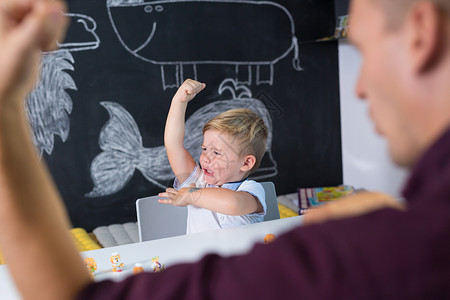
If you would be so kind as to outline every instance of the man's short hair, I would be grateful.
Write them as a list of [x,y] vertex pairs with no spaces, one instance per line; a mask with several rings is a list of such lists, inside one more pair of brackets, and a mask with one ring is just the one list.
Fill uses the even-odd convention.
[[223,112],[206,123],[203,128],[203,134],[208,130],[216,130],[227,134],[234,139],[236,145],[240,145],[239,149],[235,149],[238,155],[241,157],[248,155],[254,155],[256,159],[255,165],[254,166],[247,175],[251,174],[258,168],[265,153],[268,133],[268,130],[262,118],[256,113],[249,109],[243,108],[239,108],[237,109],[233,109]]
[[[409,10],[411,6],[418,2],[424,0],[370,0],[381,6],[386,13],[387,19],[387,25],[389,29],[393,29],[397,28],[402,22],[406,14]],[[450,0],[428,0],[435,4],[441,12],[443,12],[450,20]],[[352,0],[355,1],[360,1],[358,0]]]

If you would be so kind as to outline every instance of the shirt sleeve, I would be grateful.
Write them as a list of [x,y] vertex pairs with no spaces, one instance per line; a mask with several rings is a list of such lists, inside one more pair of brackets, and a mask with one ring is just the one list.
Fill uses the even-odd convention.
[[[429,260],[424,260],[423,268],[414,260],[417,256],[405,255],[417,246],[417,241],[400,234],[399,226],[391,226],[402,218],[401,213],[386,209],[366,216],[296,228],[278,238],[271,244],[257,244],[248,254],[223,258],[216,255],[208,255],[196,263],[170,266],[160,273],[143,273],[132,276],[120,282],[106,281],[91,283],[80,295],[78,300],[127,299],[137,300],[146,299],[224,299],[246,300],[251,299],[367,299],[412,298],[410,282],[421,282],[424,277],[423,271]],[[407,273],[401,266],[415,266],[419,268],[409,268]],[[409,280],[402,280],[406,274]],[[404,229],[412,231],[410,226]]]
[[188,187],[192,184],[195,184],[197,188],[202,188],[206,186],[206,182],[205,182],[203,174],[199,164],[196,164],[196,165],[194,169],[188,178],[182,183],[181,184],[176,177],[174,181],[173,187],[178,190],[178,189]]
[[264,210],[256,215],[260,215],[264,216],[266,214],[267,208],[266,202],[265,199],[265,191],[262,185],[259,183],[255,181],[251,180],[246,180],[238,187],[237,191],[244,191],[256,197],[261,204]]

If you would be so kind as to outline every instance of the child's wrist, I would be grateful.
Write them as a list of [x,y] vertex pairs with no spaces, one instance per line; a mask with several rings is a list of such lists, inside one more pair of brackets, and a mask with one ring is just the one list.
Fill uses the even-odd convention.
[[190,204],[195,205],[198,201],[200,197],[201,189],[202,188],[192,187],[188,189],[188,192],[190,196],[189,199]]
[[172,103],[179,105],[183,105],[187,106],[188,102],[189,101],[185,100],[184,101],[178,98],[173,98]]

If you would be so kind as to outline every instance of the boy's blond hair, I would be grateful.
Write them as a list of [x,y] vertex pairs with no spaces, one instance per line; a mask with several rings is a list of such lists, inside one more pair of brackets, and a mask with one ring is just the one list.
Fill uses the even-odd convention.
[[255,165],[252,168],[247,175],[252,173],[257,170],[265,153],[268,133],[268,130],[262,118],[256,113],[249,109],[243,108],[239,108],[226,111],[213,118],[206,123],[203,128],[203,134],[208,130],[216,130],[227,134],[232,137],[237,144],[241,145],[240,149],[235,149],[239,156],[254,155],[256,159]]

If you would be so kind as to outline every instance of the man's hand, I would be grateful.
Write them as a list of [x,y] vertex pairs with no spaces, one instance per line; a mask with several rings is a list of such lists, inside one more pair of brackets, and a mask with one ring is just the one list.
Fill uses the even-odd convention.
[[187,79],[179,88],[173,98],[173,100],[181,102],[186,102],[186,103],[193,99],[196,95],[206,87],[206,83],[201,83],[197,81],[191,79]]
[[67,19],[63,14],[65,10],[65,4],[61,1],[39,0],[0,0],[0,64],[2,67],[0,74],[0,97],[3,101],[12,97],[24,99],[26,94],[33,88],[37,77],[41,53],[41,51],[49,51],[55,49],[57,40],[62,41],[68,23]]
[[387,194],[368,192],[361,192],[326,204],[325,204],[317,208],[310,209],[305,215],[302,224],[306,225],[324,222],[330,220],[340,219],[352,217],[365,214],[377,210],[384,208],[392,208],[402,210],[406,207],[400,202]]

